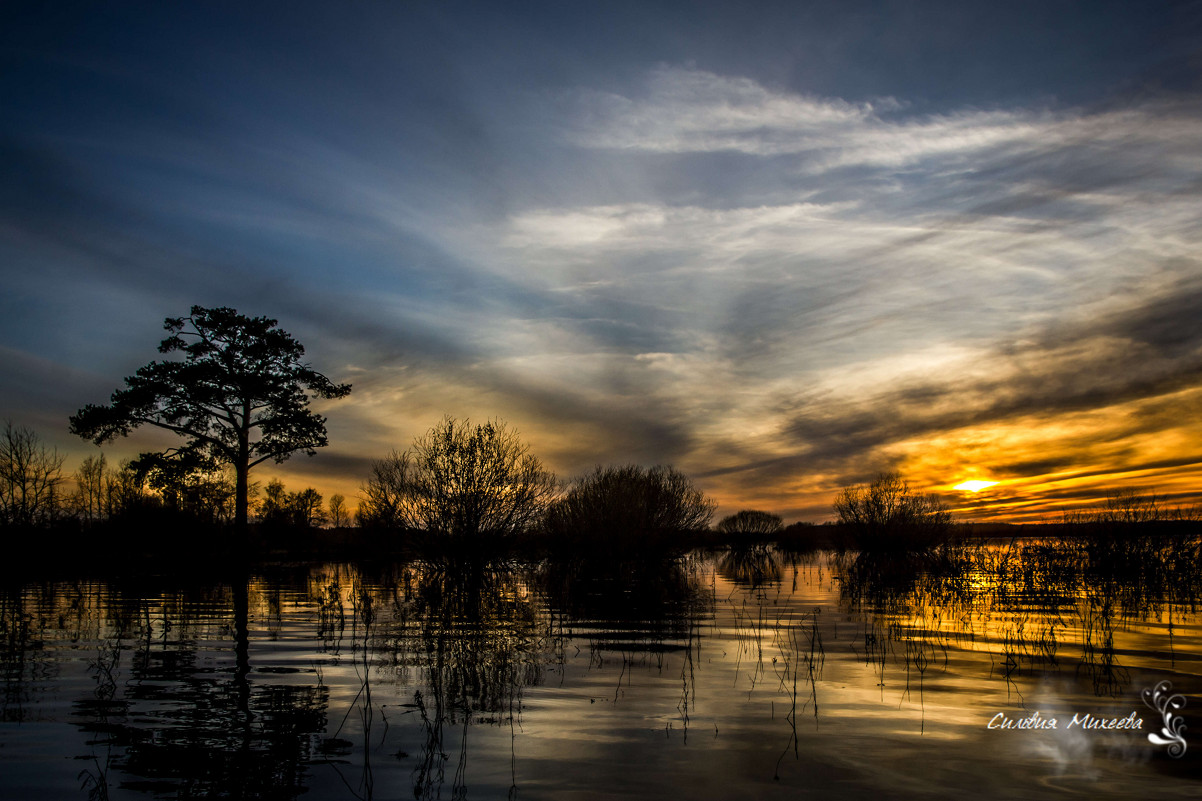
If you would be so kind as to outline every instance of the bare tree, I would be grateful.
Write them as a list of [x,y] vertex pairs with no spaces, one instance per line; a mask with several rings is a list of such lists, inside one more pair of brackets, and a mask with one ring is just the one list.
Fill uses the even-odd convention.
[[132,462],[131,467],[157,495],[148,499],[152,504],[156,503],[163,509],[204,524],[228,524],[235,516],[236,478],[232,467],[194,453],[171,457],[148,452]]
[[1161,499],[1154,494],[1142,495],[1132,489],[1122,489],[1109,492],[1103,505],[1090,516],[1091,522],[1112,525],[1125,525],[1132,526],[1138,524],[1157,522],[1169,519],[1175,515],[1162,507]]
[[394,450],[388,456],[373,463],[370,478],[361,486],[357,516],[358,524],[363,527],[402,528],[408,525],[407,518],[401,511],[408,503],[410,492],[411,455],[407,452],[403,453]]
[[86,457],[75,476],[77,488],[73,505],[76,513],[84,524],[89,525],[96,523],[104,516],[104,483],[107,467],[106,457],[103,453]]
[[104,516],[110,519],[125,516],[136,511],[146,503],[145,477],[134,468],[133,460],[123,460],[118,469],[110,469],[105,473],[103,496]]
[[373,466],[372,475],[363,487],[360,514],[361,523],[413,528],[463,541],[519,533],[539,521],[559,487],[553,474],[545,469],[516,432],[499,420],[473,425],[468,421],[447,417],[415,440],[410,451],[393,454]]
[[346,525],[348,521],[348,512],[345,503],[345,497],[341,494],[335,494],[330,497],[328,507],[328,518],[330,525],[334,528],[340,528]]
[[835,500],[834,509],[856,546],[863,552],[905,552],[914,553],[928,550],[944,540],[951,527],[951,515],[936,496],[912,494],[907,482],[898,473],[885,473],[867,486],[855,486],[844,489]]
[[272,478],[265,487],[263,499],[259,505],[258,512],[258,519],[260,523],[272,525],[287,525],[289,514],[289,500],[285,486],[279,478]]
[[1137,489],[1126,488],[1108,491],[1105,501],[1093,509],[1065,514],[1065,522],[1072,525],[1074,542],[1079,543],[1091,569],[1106,574],[1147,575],[1149,571],[1160,572],[1170,565],[1178,564],[1182,554],[1197,553],[1195,520],[1193,510],[1167,507],[1163,498],[1153,494],[1141,494]]
[[0,435],[0,525],[13,528],[30,528],[49,524],[58,517],[62,500],[59,487],[63,483],[62,467],[65,458],[43,445],[34,431],[28,428],[14,426],[7,420]]

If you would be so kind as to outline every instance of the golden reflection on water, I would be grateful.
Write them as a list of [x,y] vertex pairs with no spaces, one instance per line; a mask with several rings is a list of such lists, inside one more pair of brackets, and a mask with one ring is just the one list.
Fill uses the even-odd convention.
[[[240,786],[250,796],[291,798],[307,787],[313,797],[593,797],[690,793],[699,798],[791,797],[807,787],[838,796],[951,794],[1055,796],[1065,790],[1105,797],[1185,795],[1197,791],[1195,750],[1178,762],[1145,739],[1157,716],[1139,700],[1143,688],[1167,679],[1197,707],[1202,633],[1196,597],[1185,589],[1076,576],[1060,556],[1033,542],[1017,555],[998,546],[979,549],[954,569],[866,566],[820,554],[790,559],[770,550],[695,556],[673,563],[615,566],[538,566],[479,570],[415,563],[368,570],[338,563],[282,569],[216,587],[171,582],[61,582],[9,588],[0,600],[4,635],[4,722],[0,730],[0,788],[6,798],[34,797],[69,783],[64,760],[87,785],[81,795],[138,786],[162,795],[209,794]],[[986,728],[994,717],[1124,717],[1134,710],[1145,723],[1143,732],[1021,731]],[[22,727],[35,721],[60,734],[58,747],[25,738]],[[246,597],[245,635],[235,618],[240,590]]]

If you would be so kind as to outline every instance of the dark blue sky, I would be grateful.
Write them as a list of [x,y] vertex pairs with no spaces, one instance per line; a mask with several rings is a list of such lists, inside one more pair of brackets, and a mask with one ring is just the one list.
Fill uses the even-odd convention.
[[[307,346],[314,365],[356,391],[329,411],[332,445],[316,458],[290,461],[280,475],[352,495],[370,460],[407,443],[442,415],[509,418],[565,477],[603,461],[672,462],[694,475],[730,509],[753,504],[801,517],[822,518],[835,487],[896,467],[933,490],[976,476],[1002,480],[992,499],[1036,510],[1090,499],[1119,481],[1189,496],[1202,454],[1199,420],[1199,189],[1202,185],[1199,3],[401,3],[5,4],[0,19],[0,412],[80,459],[93,447],[68,438],[65,417],[84,403],[103,401],[124,375],[154,357],[163,319],[198,303],[276,317]],[[114,457],[158,443],[142,434],[112,450]]]

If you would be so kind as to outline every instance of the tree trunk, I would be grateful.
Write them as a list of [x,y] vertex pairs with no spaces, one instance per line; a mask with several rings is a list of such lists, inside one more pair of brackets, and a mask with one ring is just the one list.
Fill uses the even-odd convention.
[[248,428],[244,427],[239,431],[239,438],[237,460],[234,465],[236,476],[235,522],[237,534],[245,536],[248,530],[248,510],[249,434]]
[[236,492],[235,525],[239,534],[245,534],[248,530],[248,470],[245,459],[235,466],[236,476]]

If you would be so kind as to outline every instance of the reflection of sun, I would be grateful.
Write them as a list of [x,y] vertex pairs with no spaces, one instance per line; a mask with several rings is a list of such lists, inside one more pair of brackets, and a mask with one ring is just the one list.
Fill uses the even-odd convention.
[[969,480],[956,485],[953,489],[971,492],[976,492],[995,485],[999,482],[994,481],[980,480]]

